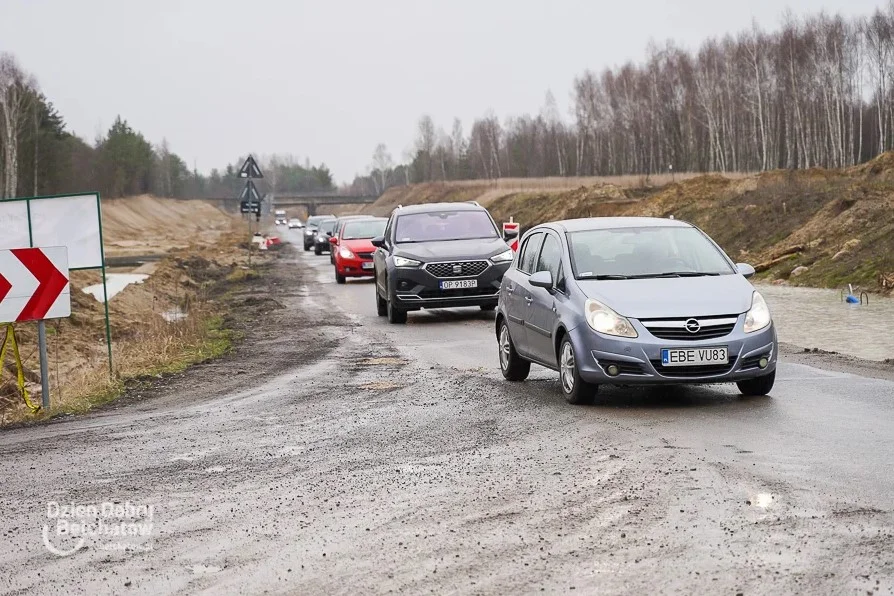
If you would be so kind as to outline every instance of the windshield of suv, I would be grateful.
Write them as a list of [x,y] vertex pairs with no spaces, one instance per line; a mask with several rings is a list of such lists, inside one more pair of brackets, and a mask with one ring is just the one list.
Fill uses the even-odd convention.
[[323,221],[332,217],[330,216],[310,216],[307,220],[307,227],[315,227],[319,225]]
[[680,277],[731,274],[735,272],[723,254],[698,229],[685,227],[638,227],[570,232],[568,238],[576,279],[627,279],[665,277]]
[[335,231],[336,222],[335,218],[334,219],[326,220],[318,224],[318,228],[320,232],[325,233],[329,233]]
[[383,235],[387,221],[383,219],[381,220],[370,220],[351,222],[345,223],[341,238],[345,240],[364,239],[369,239]]
[[443,211],[402,215],[397,218],[395,237],[397,243],[476,239],[491,239],[500,237],[487,211],[469,210],[463,211]]

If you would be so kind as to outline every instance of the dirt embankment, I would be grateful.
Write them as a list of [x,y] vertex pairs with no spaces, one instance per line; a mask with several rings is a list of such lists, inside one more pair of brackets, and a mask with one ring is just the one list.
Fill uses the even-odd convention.
[[[143,273],[149,276],[141,283],[131,284],[109,300],[115,378],[109,378],[103,304],[82,289],[102,281],[99,271],[72,271],[72,317],[47,322],[52,409],[38,416],[86,410],[118,394],[128,379],[180,369],[226,350],[230,338],[220,316],[225,312],[220,300],[231,284],[242,282],[253,273],[246,267],[246,232],[241,221],[202,201],[175,201],[144,196],[103,202],[103,229],[107,257],[156,255],[159,260],[137,268],[111,268],[108,273]],[[0,380],[0,424],[35,418],[25,407],[13,381],[14,365],[8,356]],[[27,388],[36,403],[40,402],[36,324],[26,323],[15,326],[26,372]],[[256,252],[255,265],[265,259]]]
[[763,279],[798,285],[840,288],[849,283],[866,290],[890,292],[894,285],[894,152],[857,167],[844,170],[773,171],[749,176],[728,177],[717,175],[694,176],[661,186],[642,179],[623,183],[597,181],[569,190],[514,191],[501,189],[495,199],[493,185],[464,183],[425,184],[391,189],[366,211],[386,215],[395,205],[427,202],[477,200],[489,208],[497,220],[508,221],[510,215],[526,227],[546,221],[577,217],[630,215],[671,216],[697,224],[719,242],[732,258],[758,265]]

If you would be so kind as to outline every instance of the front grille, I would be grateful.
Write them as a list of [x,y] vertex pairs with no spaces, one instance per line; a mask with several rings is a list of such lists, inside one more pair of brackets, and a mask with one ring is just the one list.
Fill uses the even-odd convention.
[[357,253],[357,256],[362,259],[372,259],[373,257],[373,253],[371,252],[361,252]]
[[467,297],[490,296],[497,297],[498,293],[493,287],[480,287],[478,288],[469,288],[442,290],[438,289],[430,289],[424,290],[418,293],[419,297],[424,299],[437,298],[444,298],[446,299],[458,297]]
[[466,277],[479,275],[487,269],[489,265],[488,261],[480,260],[482,261],[467,261],[447,262],[429,263],[424,266],[424,269],[434,276],[440,278]]
[[616,365],[620,370],[620,374],[633,375],[641,375],[645,374],[642,367],[639,363],[619,361],[612,361],[599,359],[598,363],[603,370],[607,375],[607,370],[610,365]]
[[689,378],[713,376],[725,374],[731,370],[735,364],[736,360],[736,356],[732,356],[727,364],[717,364],[694,366],[687,366],[669,367],[663,366],[661,360],[652,360],[651,362],[658,373],[662,376],[672,378]]
[[[723,337],[731,333],[735,327],[737,320],[737,315],[728,315],[726,316],[716,316],[701,318],[696,317],[684,319],[641,319],[641,322],[655,338],[678,341],[690,341],[716,339]],[[698,321],[701,326],[697,332],[693,333],[686,329],[684,325],[691,319]],[[723,320],[724,324],[713,324],[713,321]]]

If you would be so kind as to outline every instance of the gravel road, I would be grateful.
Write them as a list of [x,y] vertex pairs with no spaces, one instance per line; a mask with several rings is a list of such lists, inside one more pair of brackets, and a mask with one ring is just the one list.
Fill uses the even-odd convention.
[[[889,370],[857,362],[789,353],[783,359],[772,398],[742,398],[731,387],[608,389],[594,406],[572,407],[562,401],[555,373],[538,368],[524,384],[508,384],[499,374],[492,313],[464,309],[412,313],[406,326],[391,326],[375,315],[372,282],[356,281],[337,287],[327,258],[287,248],[239,311],[247,339],[233,355],[163,380],[93,415],[0,433],[0,545],[0,592],[7,593],[422,593],[546,593],[894,594],[894,387]],[[151,534],[131,550],[107,550],[105,541],[90,539],[69,556],[52,554],[80,544],[71,536],[59,536],[47,502],[82,505],[109,502],[153,508]]]

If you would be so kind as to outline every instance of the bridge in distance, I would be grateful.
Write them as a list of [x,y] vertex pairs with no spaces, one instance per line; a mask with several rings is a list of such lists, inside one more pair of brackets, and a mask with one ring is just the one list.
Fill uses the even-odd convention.
[[[270,210],[291,207],[301,207],[305,208],[309,216],[317,214],[318,209],[322,207],[373,203],[380,197],[376,195],[340,195],[333,193],[302,193],[298,194],[279,195],[267,194],[263,200],[265,204],[265,213],[268,205]],[[241,199],[230,197],[210,199],[225,202],[239,201]]]

